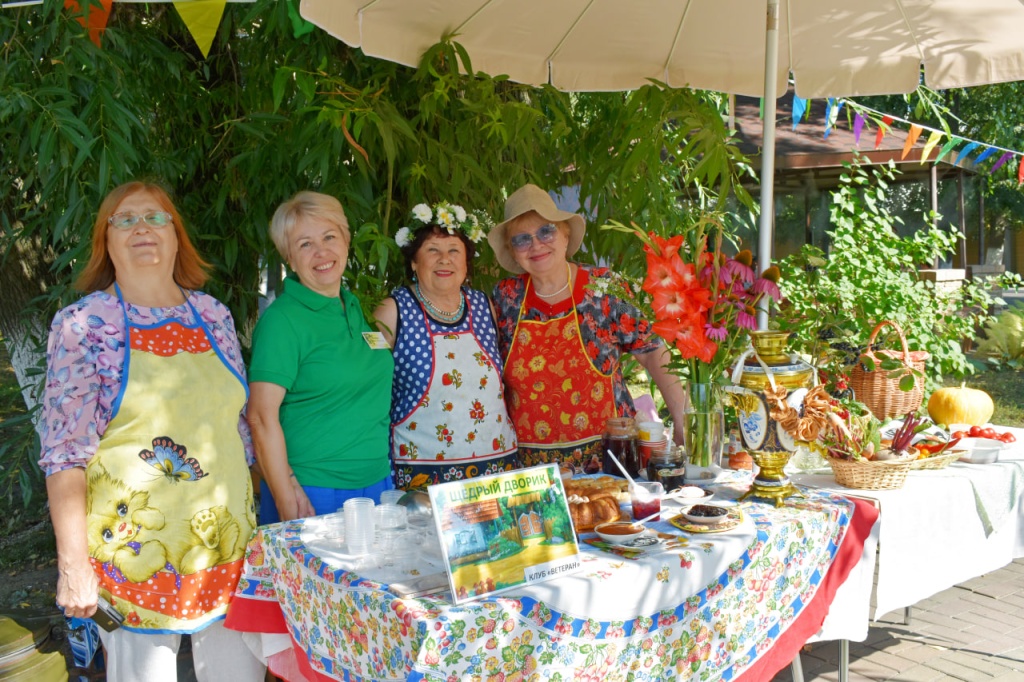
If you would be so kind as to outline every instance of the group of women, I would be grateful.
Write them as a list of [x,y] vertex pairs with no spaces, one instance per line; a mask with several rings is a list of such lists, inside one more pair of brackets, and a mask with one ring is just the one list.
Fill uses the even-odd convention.
[[393,486],[405,489],[550,462],[584,471],[598,463],[606,418],[635,413],[621,370],[622,354],[632,354],[658,384],[676,424],[681,423],[684,396],[678,381],[666,371],[667,351],[634,306],[597,290],[609,271],[569,261],[583,243],[583,217],[558,209],[546,191],[528,184],[507,198],[504,220],[485,235],[500,265],[515,275],[498,283],[491,298],[470,286],[474,257],[485,234],[482,220],[455,204],[419,204],[396,238],[407,263],[407,280],[376,308],[372,326],[343,282],[351,238],[345,213],[337,198],[303,191],[277,208],[269,235],[290,271],[282,291],[261,317],[253,333],[248,379],[230,314],[224,305],[201,291],[208,268],[189,241],[183,220],[163,188],[137,181],[118,187],[103,200],[93,229],[92,254],[77,283],[86,296],[58,313],[51,326],[41,432],[42,456],[58,549],[58,601],[68,616],[91,617],[102,595],[123,618],[123,627],[102,634],[110,679],[174,680],[180,634],[191,634],[197,679],[262,679],[262,663],[241,634],[224,628],[221,622],[240,573],[245,545],[257,523],[249,467],[255,463],[261,481],[260,524],[333,512],[351,497],[378,497]]

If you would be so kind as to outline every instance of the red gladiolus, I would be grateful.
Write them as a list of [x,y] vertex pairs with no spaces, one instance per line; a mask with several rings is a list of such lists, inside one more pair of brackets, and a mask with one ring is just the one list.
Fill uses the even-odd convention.
[[648,253],[647,260],[647,276],[643,285],[644,290],[651,293],[660,288],[685,288],[688,277],[687,267],[679,257],[664,258]]

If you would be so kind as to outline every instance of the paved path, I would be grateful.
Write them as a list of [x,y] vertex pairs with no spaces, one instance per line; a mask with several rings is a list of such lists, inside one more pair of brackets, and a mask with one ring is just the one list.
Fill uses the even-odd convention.
[[[871,625],[867,640],[850,644],[850,682],[899,680],[911,682],[958,681],[975,682],[997,679],[1001,682],[1024,682],[1024,559],[1019,559],[1000,570],[971,580],[920,602],[912,608],[910,625],[903,624],[903,611],[887,614]],[[805,682],[838,682],[839,642],[824,642],[807,646],[801,656]],[[774,677],[773,682],[792,682],[791,672],[788,668]]]

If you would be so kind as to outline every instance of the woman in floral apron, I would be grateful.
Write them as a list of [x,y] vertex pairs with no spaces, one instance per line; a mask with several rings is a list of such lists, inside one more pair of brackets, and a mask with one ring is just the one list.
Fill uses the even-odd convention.
[[651,334],[650,325],[635,307],[616,297],[594,291],[607,288],[613,276],[607,269],[580,265],[568,260],[581,246],[586,227],[581,215],[559,210],[547,192],[529,183],[512,194],[505,204],[505,219],[487,237],[500,265],[518,275],[499,282],[494,291],[508,408],[519,439],[519,454],[524,467],[551,462],[567,465],[578,471],[599,471],[602,464],[601,440],[608,417],[634,417],[635,409],[621,372],[621,354],[630,352],[651,376],[661,392],[676,426],[675,441],[682,442],[680,429],[685,398],[679,380],[664,368],[670,357],[666,348]]
[[101,596],[124,618],[121,628],[100,634],[107,654],[107,680],[176,680],[176,655],[181,634],[190,633],[198,680],[263,680],[263,666],[237,633],[225,629],[221,623],[239,577],[245,547],[255,525],[251,476],[251,444],[243,413],[247,396],[243,365],[231,315],[221,303],[196,289],[206,281],[205,265],[187,238],[182,219],[166,193],[158,186],[135,182],[118,187],[104,199],[92,234],[92,255],[79,280],[79,288],[91,293],[58,313],[51,326],[44,407],[41,417],[42,459],[58,550],[57,601],[71,617],[92,617]]
[[477,243],[485,234],[478,219],[459,206],[441,203],[432,207],[422,203],[414,208],[411,226],[401,228],[396,237],[406,259],[411,285],[396,289],[375,311],[379,327],[394,350],[395,367],[391,413],[391,448],[396,487],[406,489],[518,468],[516,437],[506,412],[492,308],[485,294],[465,286]]

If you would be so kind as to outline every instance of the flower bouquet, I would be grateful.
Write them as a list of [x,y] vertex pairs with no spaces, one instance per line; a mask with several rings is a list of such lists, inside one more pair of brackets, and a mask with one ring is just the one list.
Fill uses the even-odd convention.
[[704,214],[680,234],[667,238],[645,232],[634,224],[630,228],[615,222],[608,227],[633,234],[643,242],[646,255],[646,276],[636,296],[629,296],[641,309],[649,311],[654,320],[652,330],[666,341],[673,355],[669,369],[685,380],[689,404],[682,429],[691,464],[704,468],[716,466],[720,460],[724,438],[723,401],[720,386],[727,381],[727,370],[748,342],[748,332],[756,328],[756,307],[764,295],[779,301],[778,269],[773,266],[759,276],[755,275],[751,251],[741,251],[733,258],[723,253],[724,224],[714,214]]

